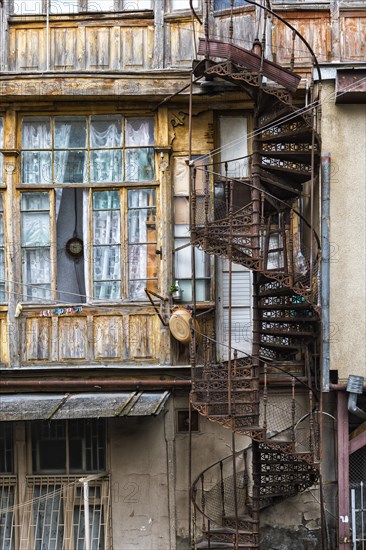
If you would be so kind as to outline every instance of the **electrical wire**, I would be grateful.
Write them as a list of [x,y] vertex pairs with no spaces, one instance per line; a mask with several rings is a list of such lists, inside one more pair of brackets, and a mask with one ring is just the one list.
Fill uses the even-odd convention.
[[241,138],[238,138],[222,146],[212,150],[207,154],[196,157],[191,163],[194,164],[203,159],[211,157],[244,141],[247,141],[249,138],[258,136],[264,131],[268,131],[276,127],[280,124],[288,122],[297,117],[305,114],[310,111],[319,107],[325,102],[341,96],[357,88],[366,81],[366,76],[357,82],[350,85],[340,93],[332,92],[320,100],[316,100],[308,105],[278,119],[273,123],[269,125],[266,125],[247,134]]

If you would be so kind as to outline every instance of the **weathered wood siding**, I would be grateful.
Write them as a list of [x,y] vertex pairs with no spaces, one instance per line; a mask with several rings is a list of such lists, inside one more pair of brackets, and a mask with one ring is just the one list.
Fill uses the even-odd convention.
[[[160,332],[160,322],[156,315],[148,313],[124,314],[87,313],[70,316],[39,317],[39,313],[29,311],[20,319],[21,347],[21,364],[81,363],[96,362],[128,362],[133,361],[158,362]],[[5,321],[0,320],[0,332],[2,336],[6,337]],[[1,350],[3,363],[7,360],[7,346],[3,346]]]
[[356,61],[365,61],[366,57],[366,12],[341,12],[340,23],[340,39],[341,61],[353,60]]
[[6,316],[2,316],[1,318],[0,316],[0,363],[3,364],[7,364],[8,362],[8,332],[10,328],[7,323],[7,318]]
[[[49,42],[50,46],[50,69],[58,71],[117,71],[145,69],[150,69],[152,65],[153,45],[153,25],[145,22],[131,24],[127,26],[115,22],[99,24],[79,24],[68,21],[62,24],[51,26]],[[47,69],[47,40],[46,29],[43,23],[35,24],[12,25],[9,30],[9,70],[14,71],[42,71]]]
[[[286,13],[286,20],[305,38],[312,48],[320,63],[325,62],[330,60],[331,52],[331,38],[330,15],[328,11],[318,11],[316,12],[302,12]],[[293,46],[292,31],[280,21],[274,18],[272,35],[274,60],[281,64],[290,64],[292,51],[294,46],[294,51],[296,63],[307,64],[311,64],[312,61],[310,52],[300,38],[296,37]]]

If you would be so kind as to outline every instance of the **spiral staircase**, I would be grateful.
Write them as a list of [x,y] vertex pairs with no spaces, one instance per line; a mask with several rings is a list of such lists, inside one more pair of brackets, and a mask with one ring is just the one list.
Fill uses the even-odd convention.
[[[191,354],[192,372],[191,404],[200,414],[232,431],[232,454],[209,467],[197,477],[192,486],[194,549],[259,548],[259,523],[261,510],[312,486],[319,477],[319,429],[317,423],[317,375],[319,319],[318,284],[320,245],[314,226],[316,217],[314,206],[320,161],[319,104],[311,86],[310,109],[294,105],[293,98],[300,80],[297,74],[263,58],[256,43],[251,51],[207,37],[200,41],[199,53],[206,57],[194,66],[195,77],[227,80],[251,95],[254,105],[254,133],[249,175],[234,178],[229,162],[222,163],[220,176],[214,176],[209,163],[192,166],[191,215],[191,241],[194,246],[228,261],[230,272],[233,262],[253,270],[253,351],[250,357],[231,346],[230,302],[228,332],[227,361],[217,362],[215,334],[193,334]],[[235,451],[236,434],[248,436],[253,442],[245,450]],[[238,198],[243,187],[249,190],[250,201],[243,205]],[[204,189],[195,184],[199,170],[203,171]],[[286,389],[287,403],[279,398],[278,388]]]

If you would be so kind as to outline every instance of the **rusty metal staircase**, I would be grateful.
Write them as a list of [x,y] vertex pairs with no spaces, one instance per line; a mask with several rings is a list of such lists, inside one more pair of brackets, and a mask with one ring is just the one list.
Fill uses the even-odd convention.
[[[253,351],[250,357],[231,346],[231,321],[229,304],[229,342],[226,362],[216,362],[215,334],[193,334],[191,359],[192,367],[191,405],[204,416],[232,430],[232,454],[203,471],[193,483],[192,498],[194,513],[194,548],[259,548],[259,521],[261,509],[311,487],[318,478],[319,463],[316,389],[319,321],[318,282],[320,243],[315,230],[314,206],[320,158],[319,103],[311,86],[311,108],[295,107],[292,98],[301,79],[297,74],[264,59],[257,44],[251,51],[207,37],[200,41],[199,53],[206,57],[194,66],[195,75],[227,80],[250,94],[254,103],[253,151],[250,157],[250,171],[246,177],[233,177],[229,161],[222,163],[220,177],[209,161],[192,166],[191,215],[191,243],[206,252],[229,260],[229,273],[234,262],[253,270]],[[249,450],[235,452],[235,434],[247,435],[253,440]],[[285,408],[278,400],[278,387],[287,388],[288,403]],[[204,188],[196,189],[197,170],[204,171]],[[244,204],[237,200],[245,186],[251,199]],[[213,487],[209,480],[213,479],[219,480]]]

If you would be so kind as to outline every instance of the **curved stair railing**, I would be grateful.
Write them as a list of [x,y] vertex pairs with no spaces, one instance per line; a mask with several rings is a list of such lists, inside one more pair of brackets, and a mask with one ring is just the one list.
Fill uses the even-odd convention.
[[[246,173],[237,174],[235,161],[213,162],[213,157],[191,162],[190,223],[191,243],[205,251],[253,270],[253,348],[252,357],[233,349],[229,335],[227,362],[217,362],[215,335],[197,335],[192,325],[192,386],[191,405],[209,419],[231,429],[234,443],[236,433],[252,438],[251,463],[248,467],[248,451],[244,457],[233,450],[232,456],[208,468],[209,478],[218,468],[215,486],[206,490],[204,472],[196,479],[192,494],[194,507],[215,530],[214,534],[204,530],[205,540],[195,543],[195,548],[259,548],[259,514],[261,507],[297,493],[311,486],[318,478],[319,456],[318,452],[319,430],[316,420],[316,389],[318,384],[319,274],[320,244],[316,231],[315,201],[320,161],[320,97],[316,95],[312,75],[313,68],[319,69],[314,53],[304,38],[288,23],[266,7],[250,0],[248,3],[266,11],[262,42],[255,40],[251,51],[233,44],[233,8],[231,12],[228,42],[209,38],[209,25],[205,25],[205,38],[200,40],[198,52],[205,58],[194,65],[194,76],[224,79],[249,94],[254,103],[254,127],[252,149]],[[265,27],[269,13],[292,31],[292,46],[286,69],[275,60],[265,58]],[[305,106],[299,107],[293,99],[302,75],[310,74],[310,86],[305,92]],[[288,389],[288,409],[282,411],[275,391],[279,385]],[[236,511],[229,526],[225,521],[226,504],[234,501]],[[209,494],[221,497],[221,511],[209,504]],[[298,60],[301,68],[301,76],[293,70]],[[228,467],[227,476],[223,478],[220,469]],[[298,52],[298,39],[305,50]],[[198,482],[202,485],[198,495]]]
[[[318,426],[315,417],[316,407],[311,396],[313,392],[303,380],[280,369],[264,367],[262,381],[259,390],[261,396],[258,423],[263,429],[254,431],[252,426],[245,428],[239,421],[246,417],[242,408],[247,400],[239,394],[246,389],[247,384],[240,384],[232,390],[235,397],[230,421],[240,423],[234,428],[237,433],[251,436],[253,440],[259,442],[256,450],[258,461],[254,475],[252,460],[252,444],[214,463],[199,474],[192,484],[193,521],[195,536],[195,548],[223,548],[222,543],[228,548],[259,548],[259,523],[255,512],[305,490],[315,484],[319,476],[318,466],[319,450],[316,446]],[[227,412],[223,396],[227,390],[221,383],[226,367],[225,363],[214,367],[210,363],[211,375],[207,376],[203,371],[209,367],[202,356],[202,374],[194,381],[193,406],[212,421],[220,421]],[[271,388],[270,378],[280,370],[292,393],[291,406],[286,408],[277,392]],[[237,375],[232,378],[232,384],[244,380],[243,376],[250,363],[249,356],[241,360],[242,367],[237,366]],[[207,348],[206,337],[212,343],[212,339],[202,335],[203,349]],[[253,489],[255,485],[259,488],[257,495]],[[308,421],[303,424],[304,416]],[[237,350],[233,350],[235,358]]]

